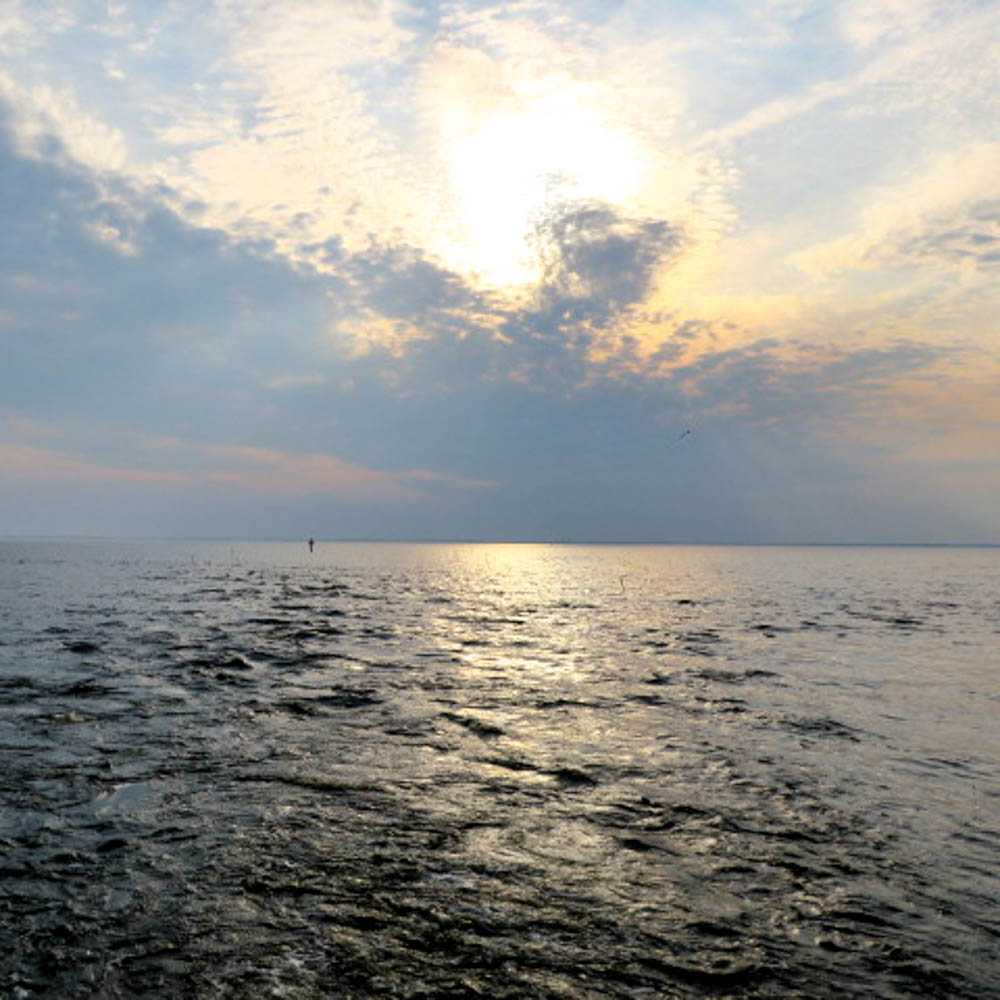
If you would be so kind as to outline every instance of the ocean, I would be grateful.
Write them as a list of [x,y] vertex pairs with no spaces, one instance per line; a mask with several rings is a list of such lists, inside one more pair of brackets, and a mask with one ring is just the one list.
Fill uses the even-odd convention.
[[387,998],[1000,997],[1000,548],[736,547],[317,543],[241,543],[8,541],[0,545],[0,996],[14,998]]

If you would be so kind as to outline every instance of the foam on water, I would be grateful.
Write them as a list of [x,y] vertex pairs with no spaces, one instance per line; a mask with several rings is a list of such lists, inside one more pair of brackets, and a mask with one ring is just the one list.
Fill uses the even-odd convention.
[[995,724],[1000,688],[995,650],[1000,629],[1000,550],[336,545],[190,544],[0,543],[0,992],[17,997],[961,997],[987,997],[1000,979],[1000,734]]

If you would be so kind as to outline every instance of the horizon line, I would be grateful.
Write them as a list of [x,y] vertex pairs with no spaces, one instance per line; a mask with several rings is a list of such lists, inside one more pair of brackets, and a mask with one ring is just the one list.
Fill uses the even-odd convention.
[[[869,541],[847,540],[829,541],[807,540],[658,540],[527,538],[494,539],[483,537],[416,537],[412,538],[366,537],[323,538],[312,536],[315,543],[331,545],[343,544],[458,545],[532,545],[634,547],[712,547],[846,547],[921,548],[999,548],[1000,541],[949,541],[945,540],[923,541]],[[266,544],[307,544],[309,536],[255,536],[105,535],[41,533],[0,534],[0,542],[37,541],[124,542],[174,542]]]

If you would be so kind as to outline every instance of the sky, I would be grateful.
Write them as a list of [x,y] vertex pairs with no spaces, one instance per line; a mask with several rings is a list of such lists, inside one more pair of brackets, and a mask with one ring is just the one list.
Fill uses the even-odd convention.
[[574,3],[368,0],[0,0],[0,535],[764,543],[1000,542],[1000,8],[994,0],[581,0]]

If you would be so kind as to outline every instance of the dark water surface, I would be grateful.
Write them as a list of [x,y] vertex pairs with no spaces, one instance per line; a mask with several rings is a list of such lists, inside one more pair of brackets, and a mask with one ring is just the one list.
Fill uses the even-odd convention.
[[0,542],[0,996],[13,998],[618,997],[997,997],[1000,984],[1000,550],[429,545],[302,545]]

